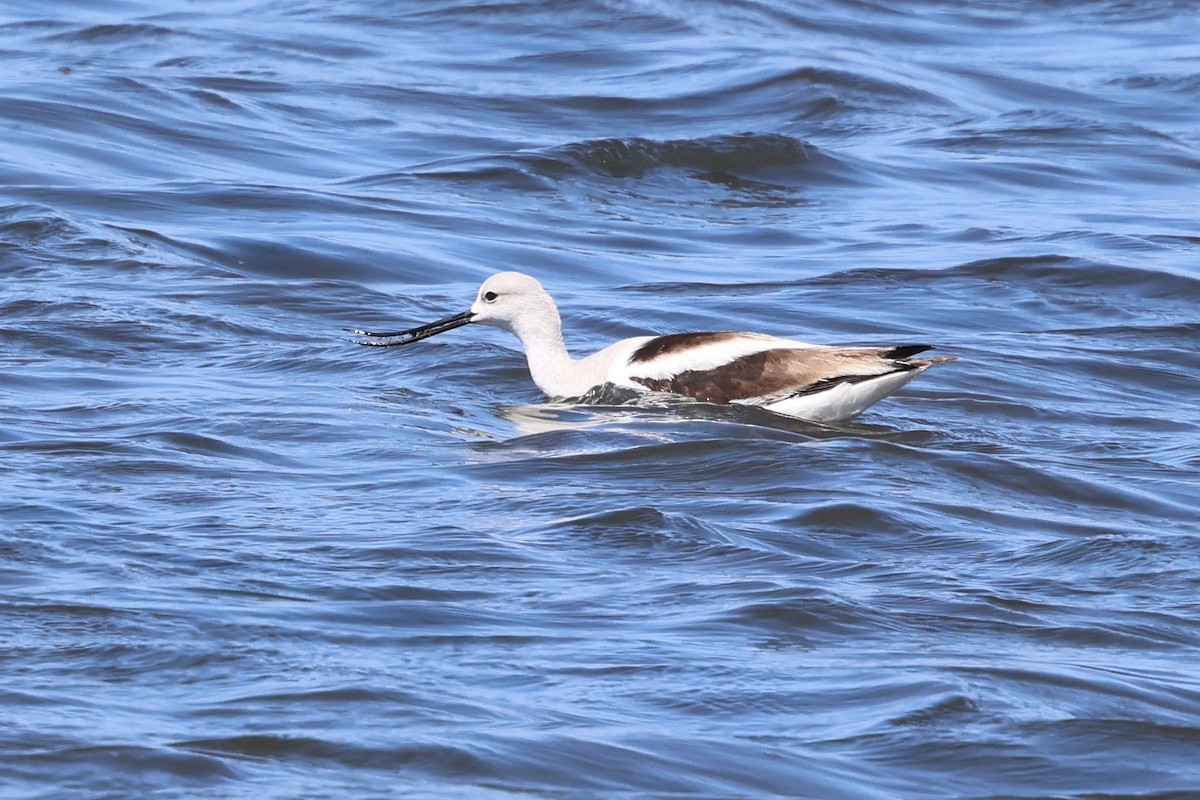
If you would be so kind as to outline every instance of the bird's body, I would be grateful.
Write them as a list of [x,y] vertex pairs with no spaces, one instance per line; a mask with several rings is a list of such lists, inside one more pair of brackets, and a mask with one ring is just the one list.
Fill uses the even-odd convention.
[[638,392],[667,392],[707,402],[754,405],[797,418],[828,422],[851,419],[876,402],[888,396],[934,364],[954,357],[911,358],[931,348],[927,344],[886,347],[829,347],[756,333],[707,332],[635,337],[619,341],[581,360],[572,359],[565,345],[557,306],[536,280],[520,273],[506,272],[492,276],[481,287],[471,310],[429,325],[390,334],[355,333],[394,341],[362,342],[385,346],[410,343],[468,323],[488,324],[512,331],[522,342],[533,381],[548,397],[576,398],[607,384]]

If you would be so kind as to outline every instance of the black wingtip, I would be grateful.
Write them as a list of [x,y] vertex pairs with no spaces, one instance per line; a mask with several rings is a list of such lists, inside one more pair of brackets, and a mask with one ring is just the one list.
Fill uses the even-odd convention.
[[933,349],[932,345],[917,344],[915,345],[904,345],[895,347],[885,353],[884,357],[889,359],[900,360],[906,359],[923,352]]

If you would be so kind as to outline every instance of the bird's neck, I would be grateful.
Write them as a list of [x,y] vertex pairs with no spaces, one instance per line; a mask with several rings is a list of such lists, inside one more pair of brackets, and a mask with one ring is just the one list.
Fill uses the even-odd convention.
[[582,395],[591,385],[581,386],[576,368],[577,362],[570,356],[563,338],[561,320],[555,308],[552,313],[544,313],[528,319],[514,330],[523,345],[532,379],[541,391],[551,397],[573,397]]

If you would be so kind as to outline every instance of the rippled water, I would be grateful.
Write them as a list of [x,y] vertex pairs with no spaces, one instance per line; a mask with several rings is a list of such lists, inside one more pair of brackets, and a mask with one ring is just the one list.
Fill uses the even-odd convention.
[[[450,797],[1179,798],[1200,796],[1200,409],[1200,7],[1190,2],[689,2],[120,2],[17,2],[0,8],[0,787],[3,797]],[[468,328],[402,351],[354,348],[342,327],[411,325],[465,309],[481,279],[504,268],[534,273],[561,302],[569,342],[580,354],[631,334],[719,328],[755,330],[825,342],[929,341],[955,356],[853,423],[825,428],[746,409],[670,403],[548,405],[533,388],[514,338]]]

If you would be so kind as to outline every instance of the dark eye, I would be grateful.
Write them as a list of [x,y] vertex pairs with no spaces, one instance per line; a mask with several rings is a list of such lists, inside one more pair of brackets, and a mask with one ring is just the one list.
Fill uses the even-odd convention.
[[485,293],[483,299],[487,302],[494,302],[498,297],[497,293],[489,291],[490,292]]

